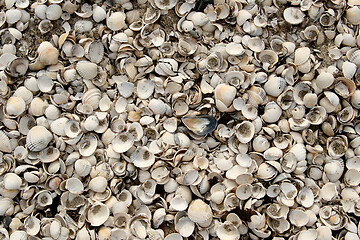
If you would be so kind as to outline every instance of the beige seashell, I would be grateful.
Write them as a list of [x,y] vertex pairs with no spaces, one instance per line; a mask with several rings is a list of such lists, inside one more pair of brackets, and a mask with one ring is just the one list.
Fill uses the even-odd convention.
[[262,119],[266,122],[270,123],[274,123],[278,121],[279,120],[282,113],[282,110],[279,105],[278,105],[274,102],[268,102],[265,107],[264,114],[262,115]]
[[226,52],[230,55],[235,56],[239,56],[243,54],[245,50],[244,50],[243,46],[239,43],[231,42],[233,43],[228,43],[226,46]]
[[217,227],[216,232],[217,237],[221,240],[227,240],[225,239],[232,240],[236,240],[240,239],[240,234],[238,228],[234,226],[231,222],[227,221],[223,222],[225,223],[222,223]]
[[155,156],[152,152],[151,153],[147,147],[139,147],[131,154],[130,159],[130,161],[137,167],[146,169],[147,168],[153,165],[155,161]]
[[77,144],[79,152],[82,156],[87,157],[91,156],[95,151],[97,147],[98,142],[97,137],[93,134],[89,134],[82,138],[82,140]]
[[196,199],[190,203],[187,213],[188,213],[188,217],[194,222],[199,224],[200,226],[205,227],[209,226],[211,224],[213,216],[212,211],[209,205],[208,205],[200,199]]
[[278,97],[283,91],[286,85],[286,82],[284,78],[271,76],[268,80],[264,85],[264,89],[268,95],[270,95],[274,97]]
[[26,108],[26,104],[24,100],[20,97],[19,97],[14,96],[9,98],[6,104],[6,108],[5,109],[7,114],[11,115],[9,116],[14,116],[16,117],[20,115],[24,112]]
[[230,109],[230,107],[236,95],[236,89],[235,87],[224,84],[219,84],[215,89],[215,94],[216,104],[218,109],[223,112],[231,110]]
[[78,179],[73,177],[68,179],[67,178],[65,185],[65,189],[69,190],[70,193],[76,194],[80,194],[84,191],[84,187],[82,182]]
[[125,18],[126,16],[124,12],[115,12],[113,13],[107,17],[106,21],[107,27],[111,29],[112,31],[116,31],[121,29],[125,27],[126,23],[125,22]]
[[88,160],[82,159],[80,159],[75,162],[75,171],[79,176],[83,177],[88,176],[91,170],[91,164]]
[[[58,58],[59,54],[58,50],[54,47],[50,46],[52,47],[47,47],[41,51],[40,51],[38,61],[39,59],[39,62],[45,65],[54,65],[58,63]],[[40,44],[39,48],[40,50],[40,45],[41,46]]]
[[322,89],[328,88],[329,87],[333,84],[334,80],[334,76],[330,73],[326,72],[321,72],[318,76],[315,81],[317,86]]
[[346,10],[346,18],[351,24],[355,25],[359,25],[360,23],[360,8],[358,6],[354,6]]
[[290,211],[289,215],[289,219],[291,223],[298,227],[300,227],[304,226],[308,223],[309,219],[309,216],[302,210],[298,208],[299,209],[295,209],[291,211]]
[[48,147],[44,149],[39,153],[39,158],[41,162],[48,163],[52,162],[56,160],[60,157],[60,151],[56,148],[52,147]]
[[354,108],[359,109],[360,109],[360,90],[356,90],[353,95],[352,94],[350,101],[351,99],[351,103]]
[[201,27],[208,23],[209,21],[209,19],[206,14],[205,14],[201,12],[194,12],[190,14],[187,17],[188,19],[192,21],[195,26],[197,26]]
[[53,138],[53,136],[45,127],[41,126],[34,126],[34,127],[30,129],[27,135],[26,142],[27,147],[30,151],[34,151],[37,152],[43,150],[50,142]]
[[99,176],[94,178],[89,182],[89,189],[95,192],[99,192],[101,193],[105,191],[107,186],[107,182],[106,178],[102,177],[103,176]]
[[80,76],[87,80],[88,80],[92,79],[96,77],[98,73],[97,65],[94,63],[87,61],[79,61],[76,65],[76,69]]
[[302,65],[307,62],[310,56],[310,49],[307,47],[303,47],[295,50],[295,53],[294,64],[298,65]]

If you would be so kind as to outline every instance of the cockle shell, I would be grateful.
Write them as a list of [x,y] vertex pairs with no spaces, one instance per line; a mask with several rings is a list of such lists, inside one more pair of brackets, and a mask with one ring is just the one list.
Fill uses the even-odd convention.
[[97,70],[97,65],[94,63],[87,61],[79,61],[76,65],[76,69],[80,76],[88,80],[88,79],[92,79],[96,77],[98,73]]
[[188,213],[188,217],[194,222],[199,224],[200,226],[205,227],[209,226],[211,224],[213,216],[212,211],[209,205],[204,202],[200,199],[196,199],[190,203],[187,213]]
[[114,12],[107,17],[106,21],[107,27],[111,29],[112,31],[116,31],[121,29],[126,26],[125,19],[126,16],[124,12]]
[[31,128],[27,135],[26,139],[26,143],[27,147],[30,151],[35,151],[37,152],[42,150],[50,143],[53,138],[53,137],[52,133],[42,126],[33,126],[35,127]]

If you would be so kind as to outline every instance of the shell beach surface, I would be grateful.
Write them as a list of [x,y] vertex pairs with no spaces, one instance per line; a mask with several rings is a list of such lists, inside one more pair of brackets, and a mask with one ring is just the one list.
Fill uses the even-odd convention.
[[89,0],[1,0],[0,5],[0,239],[59,240],[128,240],[135,239],[162,240],[235,240],[243,239],[306,240],[360,240],[360,56],[360,0]]

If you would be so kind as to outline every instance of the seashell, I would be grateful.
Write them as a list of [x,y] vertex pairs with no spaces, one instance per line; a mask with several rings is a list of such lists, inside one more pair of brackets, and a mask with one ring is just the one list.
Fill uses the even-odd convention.
[[294,64],[299,65],[297,66],[305,64],[308,60],[310,56],[310,49],[307,47],[303,47],[295,50]]
[[3,180],[3,184],[5,189],[10,190],[19,190],[22,184],[22,180],[19,176],[14,173],[6,173]]
[[60,19],[60,18],[62,14],[62,10],[60,5],[54,4],[49,5],[46,9],[46,13],[45,11],[46,17],[47,19],[52,20],[56,20]]
[[10,76],[15,77],[17,78],[26,74],[29,65],[27,60],[23,58],[16,58],[9,62],[8,66],[7,71]]
[[334,86],[334,89],[336,93],[344,98],[347,98],[353,95],[356,89],[356,87],[355,82],[348,78],[345,78],[341,77],[336,79],[337,81]]
[[139,147],[132,153],[130,157],[130,161],[137,167],[145,169],[153,165],[155,161],[155,156],[152,152],[151,153],[147,147]]
[[154,82],[151,80],[146,79],[142,79],[142,80],[137,81],[137,85],[136,88],[137,94],[140,99],[146,99],[150,97],[153,94],[155,86]]
[[242,123],[236,125],[235,130],[235,134],[238,140],[242,143],[247,143],[251,141],[255,133],[255,128],[253,124],[251,122],[247,121],[243,121]]
[[269,71],[278,61],[278,57],[276,53],[272,50],[265,50],[258,53],[258,57],[257,57],[260,63],[261,63],[264,70]]
[[16,117],[20,115],[24,112],[26,108],[26,104],[24,100],[20,97],[19,97],[14,96],[9,98],[6,104],[6,108],[5,109],[7,114],[11,115],[9,116],[14,116]]
[[98,73],[97,65],[94,63],[87,61],[79,61],[76,65],[76,69],[80,76],[87,80],[88,80],[92,79],[96,77]]
[[247,42],[247,47],[251,50],[255,52],[261,52],[265,50],[265,44],[261,38],[257,37],[252,37],[254,38],[250,38]]
[[243,46],[239,43],[231,42],[233,43],[228,43],[226,46],[226,52],[230,55],[235,56],[239,56],[243,54],[245,50],[244,50]]
[[360,109],[360,90],[356,90],[352,96],[351,96],[350,100],[353,107],[357,109]]
[[325,164],[324,169],[324,173],[325,173],[327,178],[332,182],[336,182],[341,176],[344,170],[344,166],[338,161],[335,160]]
[[274,97],[278,97],[282,92],[284,89],[286,85],[286,80],[280,77],[269,77],[268,81],[264,84],[264,89],[268,95],[270,95]]
[[322,89],[328,88],[329,87],[333,84],[334,80],[334,76],[330,73],[326,72],[321,72],[318,76],[315,81],[317,86],[318,87]]
[[216,232],[217,237],[221,240],[226,240],[224,239],[232,240],[236,240],[240,239],[240,234],[238,228],[235,227],[231,222],[227,221],[223,222],[225,223],[222,223],[217,227]]
[[187,213],[188,213],[188,217],[194,222],[198,224],[203,227],[206,227],[210,225],[212,221],[213,216],[212,211],[209,205],[208,205],[200,199],[196,199],[190,203]]
[[65,189],[66,189],[71,193],[76,194],[80,194],[84,191],[84,187],[82,182],[78,179],[73,177],[68,179],[67,178],[65,185]]
[[197,135],[202,136],[204,136],[212,132],[216,129],[217,125],[217,122],[215,118],[211,116],[207,115],[201,115],[199,116],[193,116],[195,117],[190,116],[186,116],[182,118],[182,121],[187,128],[191,131]]
[[310,188],[305,187],[300,190],[298,195],[297,198],[297,202],[302,205],[302,206],[306,208],[310,208],[314,203],[314,197],[313,193]]
[[103,44],[99,41],[93,41],[93,42],[89,44],[89,45],[86,49],[85,55],[91,62],[99,64],[102,60],[104,55],[104,48]]
[[270,123],[274,123],[278,121],[280,119],[282,112],[282,110],[279,105],[278,105],[274,102],[270,102],[266,104],[263,116],[262,115],[262,119],[266,122]]
[[125,22],[125,18],[126,16],[124,12],[114,12],[107,16],[106,23],[107,27],[111,29],[113,31],[117,31],[125,27],[126,23]]
[[289,215],[289,219],[291,223],[298,227],[300,227],[304,226],[308,223],[309,219],[308,215],[302,210],[298,208],[299,209],[295,209],[291,211],[290,211]]
[[178,46],[178,51],[181,55],[185,56],[189,56],[193,54],[194,54],[197,49],[197,43],[195,39],[191,37],[187,37],[179,39]]
[[215,89],[215,97],[216,105],[219,110],[219,111],[223,112],[227,111],[231,111],[231,106],[234,99],[236,95],[236,89],[235,87],[224,84],[219,84]]
[[79,20],[75,23],[74,28],[74,30],[77,32],[82,33],[86,33],[91,31],[92,28],[93,30],[93,23],[91,21],[85,20]]
[[321,188],[320,193],[322,198],[326,201],[330,201],[334,199],[338,193],[336,188],[336,184],[331,182],[327,183]]
[[88,175],[90,173],[91,169],[91,165],[89,161],[84,159],[80,159],[75,162],[75,171],[79,176],[84,177]]
[[155,67],[155,72],[163,76],[175,76],[178,69],[178,62],[173,59],[167,58],[163,58],[158,60],[158,64]]
[[89,189],[95,192],[99,192],[101,193],[105,191],[107,186],[107,182],[106,178],[102,177],[103,176],[99,176],[94,178],[89,182]]
[[360,20],[359,16],[360,12],[360,8],[358,6],[354,6],[346,10],[346,18],[350,23],[354,25],[358,25],[360,24]]
[[56,148],[52,147],[48,147],[39,152],[39,157],[40,161],[44,163],[48,163],[52,162],[56,160],[60,157],[60,151]]
[[110,213],[109,208],[104,204],[100,203],[96,203],[90,207],[87,213],[87,218],[91,225],[92,226],[99,226],[103,224],[109,217]]
[[33,126],[29,131],[26,138],[26,143],[27,147],[30,151],[34,151],[37,152],[42,150],[50,143],[53,138],[52,134],[45,127],[41,126]]
[[79,152],[82,156],[87,157],[91,156],[95,151],[97,147],[98,141],[94,134],[87,134],[89,135],[85,135],[85,137],[77,144]]
[[33,216],[31,216],[25,219],[24,225],[26,233],[30,235],[30,236],[34,236],[38,234],[40,230],[40,220]]
[[358,186],[360,183],[360,172],[358,170],[354,169],[350,169],[345,173],[344,177],[344,181],[346,185],[351,186]]
[[9,24],[14,24],[20,20],[22,15],[21,11],[18,9],[10,9],[8,10],[7,10],[5,14],[6,14],[6,22]]
[[133,146],[134,142],[134,138],[132,134],[128,133],[120,133],[113,139],[112,143],[114,151],[119,153],[123,153],[127,151]]
[[293,7],[289,7],[284,10],[283,14],[285,21],[293,25],[295,25],[299,24],[303,22],[305,18],[305,14],[298,8]]
[[99,23],[100,22],[104,20],[105,20],[106,16],[106,11],[101,7],[95,4],[93,6],[93,12],[92,16],[95,22]]

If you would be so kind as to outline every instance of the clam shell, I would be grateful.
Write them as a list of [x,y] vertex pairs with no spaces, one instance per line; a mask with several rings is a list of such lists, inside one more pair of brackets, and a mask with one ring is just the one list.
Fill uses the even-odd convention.
[[107,17],[106,22],[107,27],[111,29],[113,31],[117,31],[121,29],[126,26],[125,19],[126,16],[124,12],[115,12],[113,13]]
[[134,142],[134,138],[132,134],[128,133],[121,133],[117,135],[116,136],[113,140],[112,143],[114,151],[119,153],[123,153],[127,151],[133,146]]
[[289,23],[293,25],[295,25],[299,24],[303,22],[305,18],[305,14],[298,8],[293,7],[289,7],[285,9],[283,13],[284,19]]

